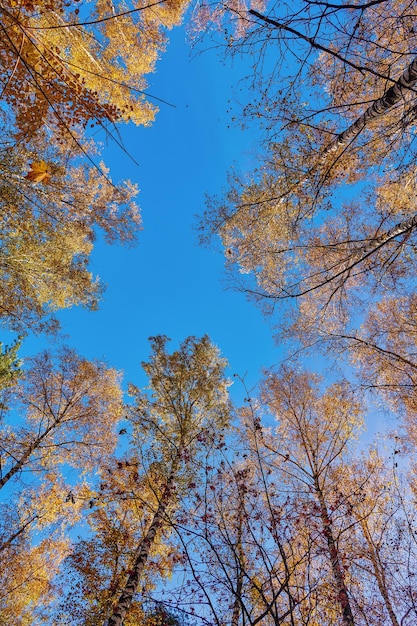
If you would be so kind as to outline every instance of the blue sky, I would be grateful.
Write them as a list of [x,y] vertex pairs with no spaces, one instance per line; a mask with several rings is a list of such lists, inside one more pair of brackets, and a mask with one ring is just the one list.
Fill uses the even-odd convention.
[[[208,334],[230,364],[228,375],[236,373],[245,378],[249,390],[259,381],[263,369],[279,364],[284,353],[274,342],[272,329],[254,304],[247,301],[244,294],[225,289],[224,259],[218,250],[199,247],[195,230],[196,216],[204,211],[206,194],[219,195],[226,184],[228,169],[233,166],[245,173],[256,167],[254,155],[259,148],[259,136],[255,130],[243,130],[231,120],[231,107],[238,115],[240,107],[234,103],[247,95],[242,78],[251,71],[240,58],[225,58],[223,49],[210,48],[209,37],[199,51],[192,49],[183,27],[170,32],[170,42],[158,65],[155,73],[149,76],[149,92],[172,103],[175,107],[161,104],[155,122],[149,128],[122,125],[119,129],[125,148],[140,165],[135,164],[118,146],[102,136],[105,145],[103,156],[114,181],[129,178],[141,188],[138,198],[143,220],[143,229],[134,248],[107,245],[98,239],[92,258],[92,270],[108,286],[98,311],[90,312],[80,308],[72,308],[58,313],[66,343],[88,358],[103,358],[112,366],[124,372],[124,381],[145,387],[147,380],[139,364],[149,356],[148,337],[163,333],[172,339],[172,350],[187,336]],[[45,337],[32,338],[24,342],[21,352],[23,357],[45,349]],[[239,404],[246,393],[237,381],[231,388],[232,398]],[[324,361],[320,355],[304,361],[316,371],[323,371]],[[369,437],[377,426],[378,418],[370,429]]]
[[[93,256],[92,270],[108,285],[98,312],[91,312],[74,308],[59,313],[63,331],[68,335],[67,343],[89,358],[104,358],[113,366],[126,372],[126,380],[143,386],[145,379],[141,374],[140,362],[147,359],[149,352],[147,337],[164,333],[173,339],[173,347],[187,336],[208,333],[230,363],[230,373],[246,374],[249,387],[257,382],[262,368],[279,362],[280,352],[274,345],[271,331],[259,310],[240,293],[225,290],[223,260],[220,252],[199,247],[193,226],[196,222],[195,215],[204,211],[205,193],[218,194],[225,185],[228,168],[234,164],[243,171],[250,170],[254,164],[253,151],[256,147],[256,133],[233,126],[228,111],[231,101],[243,94],[239,81],[248,71],[241,61],[229,59],[224,65],[224,52],[210,47],[208,40],[201,54],[191,49],[184,29],[176,29],[169,34],[171,40],[157,67],[157,72],[149,77],[149,92],[174,104],[175,108],[162,104],[154,123],[150,128],[121,127],[120,132],[127,150],[140,165],[136,165],[110,140],[104,151],[104,157],[114,181],[126,177],[137,183],[141,191],[138,197],[143,219],[143,230],[134,249],[106,245],[99,241]],[[27,341],[22,354],[33,353],[44,348],[45,338]]]

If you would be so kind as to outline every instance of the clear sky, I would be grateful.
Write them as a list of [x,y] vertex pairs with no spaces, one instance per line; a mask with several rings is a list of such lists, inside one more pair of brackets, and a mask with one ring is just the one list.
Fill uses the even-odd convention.
[[[149,352],[147,337],[164,333],[173,339],[173,347],[187,336],[208,333],[231,364],[230,373],[247,374],[248,386],[257,382],[262,368],[279,362],[280,352],[274,345],[271,330],[254,304],[247,302],[243,294],[225,290],[223,262],[221,253],[199,247],[193,226],[196,222],[195,215],[204,211],[205,193],[218,194],[225,185],[227,170],[233,163],[244,171],[252,169],[257,136],[252,132],[231,126],[230,103],[245,92],[239,81],[248,71],[239,60],[228,59],[225,65],[223,50],[209,49],[210,41],[206,43],[201,54],[192,51],[183,28],[170,33],[171,42],[158,64],[156,73],[149,77],[149,92],[174,104],[175,108],[162,104],[154,123],[150,128],[120,127],[121,136],[128,151],[140,165],[136,165],[110,140],[103,155],[114,181],[124,177],[136,182],[141,190],[138,199],[142,211],[143,227],[137,247],[129,249],[97,243],[93,258],[92,270],[108,285],[98,312],[91,312],[74,308],[58,314],[69,344],[88,358],[103,357],[112,365],[126,372],[126,380],[141,385],[146,381],[140,374],[140,362],[147,359]],[[29,354],[44,348],[45,338],[27,341],[22,353]]]

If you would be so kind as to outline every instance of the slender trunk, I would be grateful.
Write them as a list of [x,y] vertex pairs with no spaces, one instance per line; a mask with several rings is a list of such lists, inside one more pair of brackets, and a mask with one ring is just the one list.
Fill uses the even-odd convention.
[[37,514],[30,519],[17,531],[13,534],[5,541],[0,545],[0,552],[4,550],[10,546],[16,538],[23,534],[27,527],[34,521],[40,518]]
[[244,501],[242,496],[239,502],[239,507],[238,526],[237,533],[236,552],[235,556],[236,560],[236,573],[237,577],[236,584],[235,597],[232,614],[231,622],[231,626],[238,626],[242,607],[243,574],[244,568],[244,556],[242,540],[244,515]]
[[319,484],[317,478],[315,478],[315,490],[319,501],[320,509],[320,514],[323,527],[323,531],[327,542],[330,557],[332,572],[335,580],[337,591],[337,598],[341,608],[343,622],[345,626],[354,626],[354,620],[347,590],[345,583],[342,565],[340,561],[338,549],[336,541],[334,537],[331,523],[322,489]]
[[336,270],[335,273],[319,283],[314,284],[306,289],[295,292],[285,292],[282,298],[294,297],[296,298],[305,295],[310,292],[318,289],[350,272],[355,267],[375,253],[385,245],[398,237],[402,236],[407,237],[417,227],[417,214],[414,214],[413,216],[397,224],[387,231],[379,236],[372,239],[363,245],[363,247],[356,251],[352,251],[350,258],[339,265],[340,269]]
[[400,626],[395,614],[388,592],[384,569],[382,565],[377,551],[375,547],[367,525],[366,520],[362,520],[360,524],[362,528],[367,544],[368,544],[369,556],[374,571],[374,575],[380,592],[383,599],[392,624],[392,626]]
[[17,473],[21,470],[30,458],[32,454],[39,446],[42,442],[57,425],[57,421],[54,421],[52,425],[48,427],[45,431],[32,442],[23,454],[15,463],[11,468],[5,475],[0,478],[0,489]]
[[370,253],[381,247],[390,241],[401,235],[404,235],[414,230],[417,225],[417,213],[407,219],[397,224],[381,235],[373,239],[360,251],[362,259]]
[[[375,100],[362,115],[357,118],[350,126],[337,136],[335,140],[322,152],[320,160],[324,160],[328,155],[350,142],[366,127],[369,122],[382,116],[403,99],[408,90],[413,89],[417,82],[417,58],[416,56],[397,81],[387,90],[383,96]],[[338,58],[344,63],[362,72],[366,68],[358,67],[347,59],[342,58],[336,52],[322,46],[314,40],[291,28],[290,27],[264,15],[255,10],[251,9],[249,13],[261,20],[279,29],[288,31],[308,42],[312,47],[326,52]]]
[[125,586],[113,610],[113,613],[106,623],[106,626],[122,626],[124,618],[132,603],[133,597],[137,590],[140,578],[143,572],[151,549],[154,543],[157,532],[163,527],[165,514],[172,501],[173,487],[177,469],[177,464],[174,463],[162,494],[157,510],[154,515],[150,526],[137,549],[135,559]]
[[411,63],[396,82],[388,89],[382,97],[374,101],[372,105],[344,131],[340,134],[324,152],[322,158],[326,157],[331,153],[337,150],[339,147],[344,146],[350,142],[366,127],[369,122],[382,116],[394,106],[404,99],[404,97],[408,90],[413,89],[417,82],[417,56]]

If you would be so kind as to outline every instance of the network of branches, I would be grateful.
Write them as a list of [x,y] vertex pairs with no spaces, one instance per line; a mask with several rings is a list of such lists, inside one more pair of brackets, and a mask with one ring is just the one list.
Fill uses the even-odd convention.
[[[11,346],[0,345],[0,589],[0,624],[11,626],[225,626],[413,626],[417,620],[417,466],[415,462],[417,431],[416,165],[417,30],[414,1],[406,0],[261,2],[189,3],[184,0],[126,1],[7,0],[0,3],[0,204],[0,323],[20,336]],[[248,67],[247,94],[238,123],[259,127],[258,168],[251,173],[232,173],[223,197],[210,199],[200,226],[203,241],[221,240],[231,283],[262,305],[291,349],[285,364],[265,372],[256,389],[247,389],[244,377],[227,378],[227,361],[208,336],[189,336],[175,350],[163,334],[150,338],[150,357],[141,365],[149,383],[144,389],[130,383],[125,399],[121,374],[102,360],[89,360],[66,346],[21,361],[18,354],[27,333],[59,332],[54,312],[77,304],[96,309],[103,291],[99,280],[90,273],[89,260],[97,232],[111,242],[134,243],[140,224],[135,185],[126,180],[115,184],[99,155],[96,130],[123,148],[116,126],[122,122],[146,125],[154,121],[158,98],[147,93],[147,78],[168,42],[168,30],[184,21],[199,38],[208,30],[227,55],[241,55]],[[360,439],[366,423],[382,406],[391,419],[390,432],[370,443]],[[321,374],[304,368],[306,354],[333,367]],[[233,406],[229,392],[232,382],[244,392],[243,406]]]

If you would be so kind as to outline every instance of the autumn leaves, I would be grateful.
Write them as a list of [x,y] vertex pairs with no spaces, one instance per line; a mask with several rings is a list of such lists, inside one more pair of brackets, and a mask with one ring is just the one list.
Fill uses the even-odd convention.
[[[408,474],[400,473],[417,441],[415,250],[415,22],[411,4],[390,1],[344,6],[300,2],[295,10],[277,4],[270,14],[235,6],[232,19],[243,22],[227,45],[253,55],[257,96],[245,111],[265,123],[265,157],[251,179],[234,177],[224,202],[211,204],[202,227],[221,236],[230,265],[248,277],[247,290],[263,305],[294,302],[277,321],[292,350],[312,346],[314,356],[348,363],[353,383],[328,381],[302,369],[298,360],[265,374],[259,393],[245,391],[244,408],[231,411],[224,360],[208,338],[189,338],[171,352],[163,335],[151,339],[151,356],[143,365],[149,388],[130,387],[131,402],[124,403],[119,374],[103,362],[89,361],[67,348],[20,363],[16,344],[0,353],[1,414],[0,485],[2,490],[0,532],[1,575],[0,623],[105,626],[165,625],[173,606],[182,610],[194,624],[342,626],[412,626],[416,615],[415,467],[411,459]],[[141,223],[131,182],[114,185],[105,165],[97,163],[89,127],[91,122],[117,140],[113,125],[120,121],[148,124],[156,111],[146,98],[146,80],[166,42],[164,31],[179,22],[186,5],[182,2],[124,5],[105,0],[68,6],[63,2],[9,2],[0,6],[1,123],[0,166],[0,317],[4,325],[21,333],[56,329],[55,310],[77,304],[96,308],[102,287],[87,267],[97,228],[111,241],[133,242]],[[394,438],[385,440],[391,459],[378,441],[362,452],[354,448],[367,412],[364,390],[372,388],[397,421]],[[150,615],[145,604],[156,597],[166,604]],[[288,52],[302,62],[288,70]],[[229,30],[229,13],[220,14]]]
[[[81,476],[75,485],[69,485],[62,476],[63,467],[67,468],[66,475],[74,471],[94,471],[98,465],[106,462],[116,445],[115,425],[122,416],[123,407],[119,376],[115,371],[98,362],[89,362],[68,349],[63,349],[57,359],[45,352],[27,363],[25,374],[16,375],[2,385],[2,433],[0,453],[1,469],[0,487],[2,491],[1,509],[2,515],[0,556],[3,564],[1,578],[0,620],[5,623],[34,623],[46,613],[46,606],[54,597],[52,581],[69,549],[68,528],[81,518],[83,509],[91,497],[91,490]],[[16,365],[15,354],[9,351],[3,357],[11,366]]]
[[[30,2],[11,0],[0,6],[0,89],[3,106],[0,112],[1,141],[0,146],[0,319],[3,326],[24,336],[32,332],[56,332],[58,324],[53,312],[76,304],[95,309],[103,288],[87,267],[98,228],[109,242],[133,242],[140,227],[139,211],[134,201],[137,190],[128,180],[115,186],[105,165],[98,162],[98,148],[87,129],[93,123],[111,138],[115,122],[123,120],[145,125],[154,119],[155,108],[145,99],[146,74],[152,71],[166,40],[165,30],[179,22],[186,3],[178,2],[161,7],[154,3],[152,14],[145,15],[144,5],[136,3],[126,10],[126,5],[100,0],[94,3]],[[36,624],[52,620],[52,604],[60,593],[53,580],[70,551],[69,531],[84,515],[91,503],[103,503],[86,480],[100,470],[110,467],[118,439],[116,426],[125,412],[119,374],[103,363],[87,360],[65,347],[55,356],[45,352],[22,365],[17,358],[18,343],[4,350],[1,355],[1,409],[0,486],[5,497],[1,499],[0,549],[1,567],[0,622],[6,624]],[[129,545],[134,546],[145,523],[138,521]],[[69,623],[75,623],[76,615],[70,612]],[[95,519],[97,534],[101,527]]]
[[51,175],[51,167],[44,161],[37,161],[30,164],[30,169],[26,176],[27,179],[35,183],[41,183],[46,184],[50,181]]
[[[149,390],[143,392],[131,386],[134,403],[126,408],[123,402],[119,374],[102,363],[87,361],[69,349],[63,349],[55,360],[48,352],[35,357],[19,376],[15,348],[3,353],[4,368],[17,373],[4,381],[2,396],[3,427],[0,454],[1,470],[0,489],[7,490],[9,497],[1,503],[2,515],[0,551],[2,562],[9,565],[1,573],[0,620],[11,623],[16,616],[28,624],[52,620],[64,624],[133,624],[144,616],[144,608],[138,592],[145,586],[152,589],[160,577],[167,578],[179,557],[172,535],[173,521],[191,482],[196,483],[207,454],[222,441],[230,420],[230,408],[224,371],[226,363],[207,337],[186,339],[172,355],[167,352],[165,336],[151,339],[151,359],[142,365],[149,379]],[[114,455],[118,442],[117,425],[124,416],[127,424],[123,457]],[[84,539],[71,542],[68,532],[80,522]],[[74,582],[78,588],[74,595]]]
[[100,485],[95,494],[93,511],[88,515],[90,537],[76,543],[66,563],[68,582],[76,580],[84,591],[75,602],[71,602],[71,584],[63,587],[69,602],[60,605],[56,619],[64,623],[91,623],[111,626],[132,625],[144,619],[144,588],[149,592],[154,588],[159,578],[166,579],[177,562],[182,561],[176,546],[175,519],[189,493],[189,483],[199,481],[207,454],[222,441],[224,430],[230,422],[230,409],[224,372],[225,362],[206,336],[200,340],[190,337],[172,354],[167,353],[167,337],[151,338],[151,359],[142,365],[149,379],[149,394],[131,386],[130,392],[134,399],[133,405],[128,407],[129,445],[122,459],[99,467]]
[[[341,388],[332,403],[337,409],[332,427],[328,420],[331,403],[314,415],[318,405],[310,375],[287,371],[266,378],[265,397],[279,423],[266,432],[249,410],[246,417],[253,419],[252,435],[261,477],[275,474],[274,485],[263,489],[268,505],[289,480],[288,494],[295,494],[292,510],[310,511],[311,533],[305,520],[303,541],[296,532],[304,523],[291,521],[290,505],[285,523],[270,527],[282,564],[278,581],[272,566],[259,594],[266,613],[278,604],[293,566],[304,596],[288,589],[288,614],[280,606],[271,617],[272,623],[311,624],[412,624],[412,607],[389,585],[387,573],[392,572],[385,546],[396,541],[385,535],[380,525],[392,511],[405,538],[407,523],[399,519],[398,498],[404,503],[404,518],[414,524],[415,465],[411,455],[409,478],[398,479],[398,456],[405,447],[414,451],[416,414],[415,249],[416,218],[414,200],[416,185],[414,133],[416,97],[416,36],[409,5],[399,2],[342,5],[300,2],[296,9],[276,5],[268,11],[237,12],[242,19],[251,19],[251,27],[236,48],[252,54],[255,97],[245,111],[248,118],[260,119],[265,131],[264,153],[255,172],[244,176],[234,174],[224,200],[211,202],[201,226],[205,238],[215,234],[221,237],[233,280],[270,314],[281,342],[286,339],[293,354],[305,348],[322,369],[327,364],[336,364],[354,379],[359,406],[363,408],[362,389],[375,390],[376,407],[389,411],[396,438],[385,444],[395,453],[395,463],[379,455],[377,443],[358,461],[347,461],[345,454],[355,435],[352,430],[343,445],[338,439],[359,415],[351,404],[346,412],[338,402],[345,392]],[[406,578],[415,574],[416,557],[412,535],[403,543],[394,544],[410,554],[410,569],[406,574],[397,561],[395,567]],[[300,561],[290,566],[278,534],[290,528],[289,553]],[[319,542],[316,531],[326,543],[322,548],[323,561],[313,553]],[[327,480],[332,495],[329,502],[322,489]],[[302,477],[306,490],[293,482]],[[311,493],[318,509],[309,508]],[[375,586],[375,604],[368,601]],[[277,433],[273,443],[267,443],[272,433]],[[293,548],[305,545],[303,554]],[[262,72],[263,61],[270,71]],[[301,575],[304,558],[307,570]],[[327,452],[333,459],[326,465]]]
[[[0,230],[2,234],[0,305],[0,317],[8,326],[21,332],[55,326],[53,311],[76,304],[94,308],[101,294],[100,282],[87,270],[96,229],[101,229],[109,241],[131,242],[136,237],[140,224],[138,209],[133,201],[138,189],[128,181],[115,185],[106,167],[98,159],[98,149],[88,129],[93,123],[118,144],[114,124],[123,120],[145,125],[153,120],[155,109],[145,98],[146,74],[153,71],[158,55],[165,45],[165,29],[179,22],[186,4],[180,2],[164,7],[157,2],[150,13],[139,3],[128,8],[105,0],[83,7],[83,3],[73,6],[60,2],[13,2],[0,6],[0,38],[1,96],[5,105],[0,113],[2,140],[0,144],[0,171],[2,215]],[[27,223],[32,231],[26,234]]]

